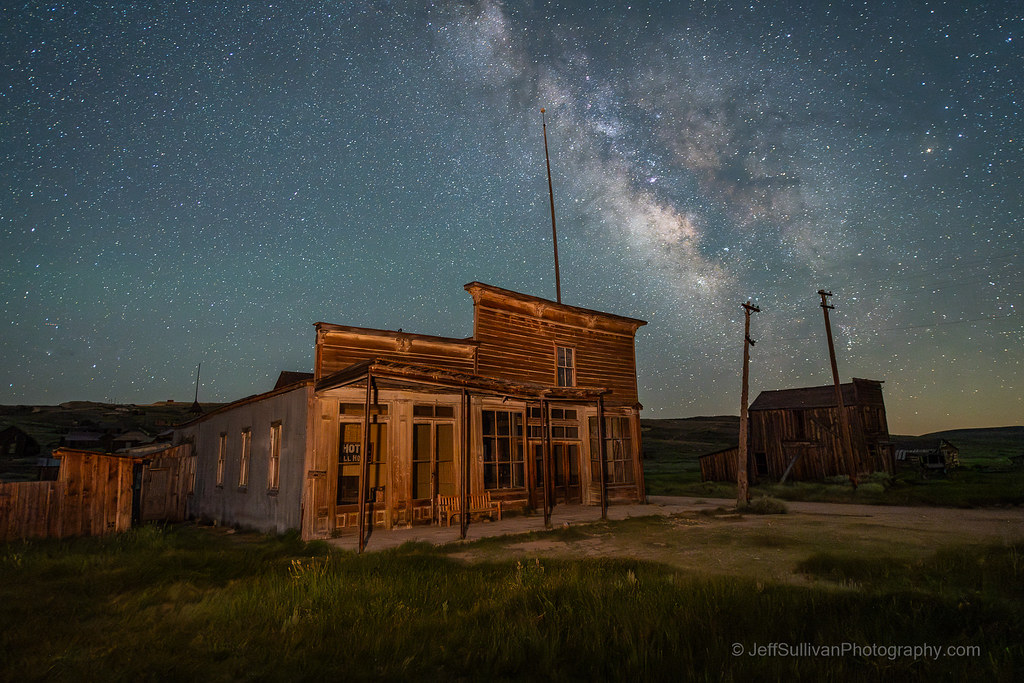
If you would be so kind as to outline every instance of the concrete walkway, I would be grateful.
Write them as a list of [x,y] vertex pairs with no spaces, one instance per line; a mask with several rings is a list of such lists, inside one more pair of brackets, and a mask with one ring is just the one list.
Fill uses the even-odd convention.
[[[732,508],[736,500],[657,496],[650,496],[647,504],[617,504],[608,506],[608,520],[614,520],[659,515],[669,515],[684,512],[692,513],[720,507]],[[366,551],[375,551],[398,546],[407,542],[422,542],[438,545],[455,542],[461,542],[459,525],[454,523],[451,527],[432,525],[397,527],[391,530],[376,527],[367,536]],[[473,541],[489,537],[513,534],[521,534],[544,530],[544,519],[542,514],[507,516],[500,521],[490,521],[485,518],[472,521],[468,526],[466,541]],[[600,506],[568,505],[555,506],[551,515],[552,528],[590,524],[600,522]],[[340,537],[328,541],[331,545],[341,549],[356,550],[358,546],[358,531],[346,529]]]

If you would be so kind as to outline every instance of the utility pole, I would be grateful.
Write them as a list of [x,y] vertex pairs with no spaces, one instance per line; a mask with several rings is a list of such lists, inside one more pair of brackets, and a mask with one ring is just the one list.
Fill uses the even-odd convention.
[[840,431],[840,442],[842,458],[846,463],[849,476],[855,490],[857,485],[857,479],[856,462],[853,455],[849,422],[844,402],[838,371],[833,339],[830,322],[829,313],[834,307],[828,303],[827,297],[833,296],[832,292],[827,292],[822,289],[817,291],[821,298],[821,306],[823,310],[826,334],[833,378]]
[[548,182],[554,252],[555,277],[556,287],[556,300],[561,305],[560,277],[556,227],[551,174],[546,131],[546,125],[545,108],[541,109],[546,162],[547,170],[547,178]]
[[749,502],[748,447],[748,409],[749,349],[757,343],[750,337],[750,312],[760,312],[760,309],[749,301],[743,304],[745,316],[745,329],[743,347],[743,360],[739,444],[739,451],[737,461],[737,507],[745,507]]

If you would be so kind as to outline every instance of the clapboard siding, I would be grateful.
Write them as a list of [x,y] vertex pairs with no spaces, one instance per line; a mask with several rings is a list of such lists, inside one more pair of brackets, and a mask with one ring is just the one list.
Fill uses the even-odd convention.
[[531,318],[525,315],[478,304],[476,311],[475,339],[479,342],[477,369],[479,374],[542,384],[554,384],[556,375],[555,346],[573,347],[575,351],[577,385],[584,387],[605,387],[613,392],[606,399],[610,405],[632,405],[637,403],[634,340],[632,334],[619,334]]
[[191,444],[182,444],[145,456],[146,461],[143,470],[140,509],[141,521],[160,521],[177,522],[186,520],[186,504],[192,481],[189,467],[193,456]]
[[396,332],[371,330],[359,328],[328,329],[322,323],[317,341],[317,364],[315,375],[318,380],[359,362],[377,359],[382,359],[465,372],[473,372],[476,344],[470,341],[433,338],[422,335],[406,335]]

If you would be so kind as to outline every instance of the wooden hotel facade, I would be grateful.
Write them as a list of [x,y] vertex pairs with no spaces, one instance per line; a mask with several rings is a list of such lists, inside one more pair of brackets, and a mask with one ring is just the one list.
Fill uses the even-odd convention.
[[273,391],[237,401],[179,427],[175,442],[194,444],[198,470],[189,512],[194,516],[267,531],[298,528],[305,539],[329,537],[345,529],[431,523],[441,520],[440,501],[479,499],[485,497],[505,510],[549,510],[561,503],[598,505],[644,499],[634,341],[642,320],[570,306],[473,281],[464,287],[474,300],[473,337],[453,338],[317,323],[313,375],[286,374]]

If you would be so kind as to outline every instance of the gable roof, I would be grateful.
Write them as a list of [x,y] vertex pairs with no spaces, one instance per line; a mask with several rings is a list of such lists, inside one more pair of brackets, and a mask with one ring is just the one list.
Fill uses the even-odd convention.
[[[836,407],[834,384],[813,387],[786,389],[761,392],[749,408],[750,411],[831,407]],[[854,378],[851,383],[841,384],[844,405],[882,405],[881,381]]]
[[306,380],[313,379],[314,374],[310,372],[284,371],[281,371],[278,379],[274,387],[274,390],[279,389]]

